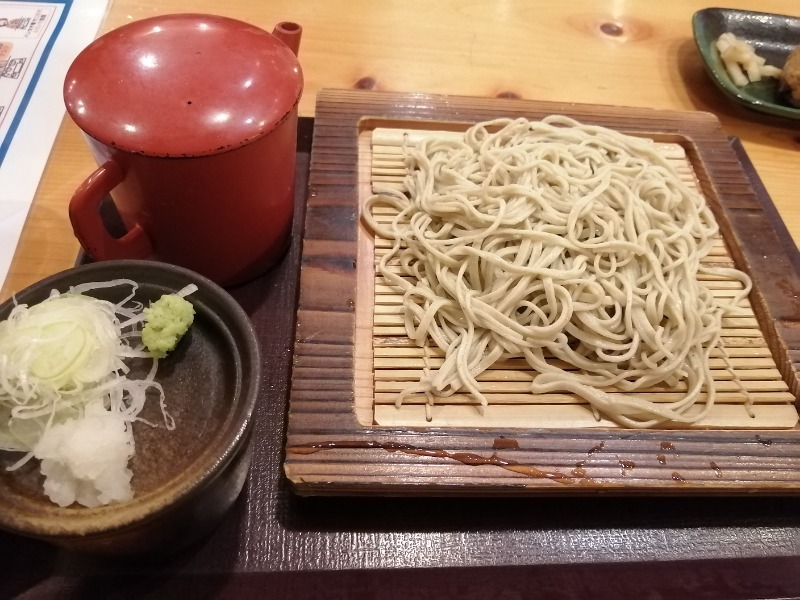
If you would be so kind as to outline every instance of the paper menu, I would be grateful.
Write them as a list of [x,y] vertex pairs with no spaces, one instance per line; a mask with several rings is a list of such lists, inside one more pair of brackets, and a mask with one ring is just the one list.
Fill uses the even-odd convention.
[[62,94],[63,82],[68,68],[75,56],[95,38],[106,12],[107,0],[15,1],[0,1],[0,287],[6,277],[25,221],[65,111]]

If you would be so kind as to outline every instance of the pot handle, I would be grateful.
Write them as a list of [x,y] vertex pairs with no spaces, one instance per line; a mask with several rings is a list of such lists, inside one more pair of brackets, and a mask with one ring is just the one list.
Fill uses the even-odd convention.
[[276,37],[289,47],[289,48],[297,57],[299,50],[300,42],[302,34],[302,28],[298,23],[288,22],[284,22],[278,23],[271,34]]
[[108,232],[100,213],[100,203],[124,178],[123,172],[117,163],[112,159],[99,166],[76,190],[69,203],[69,215],[75,236],[88,254],[95,260],[134,259],[143,259],[152,255],[152,245],[146,231],[138,224],[133,225],[123,237],[116,239]]

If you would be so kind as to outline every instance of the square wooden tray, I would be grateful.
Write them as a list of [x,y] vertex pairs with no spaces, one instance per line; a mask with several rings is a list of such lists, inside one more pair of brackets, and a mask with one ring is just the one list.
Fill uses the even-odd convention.
[[732,260],[753,275],[755,289],[750,301],[766,345],[789,392],[797,398],[798,305],[795,297],[800,288],[796,251],[770,203],[764,207],[714,115],[588,105],[365,92],[323,91],[318,98],[301,266],[297,329],[284,468],[292,487],[300,494],[486,494],[619,492],[694,493],[792,492],[800,488],[800,430],[742,430],[732,429],[633,431],[603,426],[511,427],[513,421],[485,422],[458,420],[446,425],[415,420],[375,425],[373,334],[374,285],[370,285],[372,241],[359,224],[359,197],[370,191],[371,159],[365,140],[377,126],[460,131],[472,123],[500,116],[523,116],[533,119],[558,114],[679,145],[684,149],[699,188],[713,207]]

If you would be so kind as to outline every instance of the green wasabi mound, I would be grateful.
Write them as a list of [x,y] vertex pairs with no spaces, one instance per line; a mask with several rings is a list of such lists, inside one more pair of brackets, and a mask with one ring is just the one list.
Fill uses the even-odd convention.
[[142,331],[141,338],[149,353],[156,358],[163,358],[174,349],[182,336],[186,333],[193,322],[195,311],[191,303],[179,295],[173,294],[166,294],[143,310],[145,318],[145,324]]

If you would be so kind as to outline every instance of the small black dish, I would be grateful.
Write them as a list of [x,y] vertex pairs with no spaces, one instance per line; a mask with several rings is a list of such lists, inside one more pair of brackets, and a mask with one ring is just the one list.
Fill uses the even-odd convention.
[[695,42],[707,70],[717,87],[731,100],[756,111],[790,119],[800,119],[800,108],[790,106],[778,91],[778,79],[768,77],[740,88],[732,82],[714,44],[721,34],[729,32],[752,46],[758,55],[763,56],[769,64],[781,68],[794,47],[800,44],[800,18],[759,12],[721,8],[707,8],[694,13],[692,21]]

